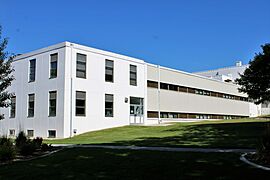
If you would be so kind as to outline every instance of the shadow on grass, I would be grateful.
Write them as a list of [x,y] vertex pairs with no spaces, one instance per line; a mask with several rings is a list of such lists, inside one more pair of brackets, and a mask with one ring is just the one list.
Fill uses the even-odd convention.
[[260,170],[254,169],[247,165],[242,163],[239,159],[239,154],[231,153],[222,154],[216,153],[184,153],[143,151],[121,150],[101,149],[85,148],[76,148],[72,149],[67,149],[46,158],[34,160],[30,162],[22,162],[7,166],[0,167],[0,179],[49,179],[76,179],[243,179],[243,177],[248,177],[254,179],[265,179],[269,173]]
[[115,141],[111,143],[104,143],[102,144],[119,145],[123,145],[146,146],[166,146],[177,147],[181,146],[188,147],[193,147],[216,148],[256,148],[259,141],[265,130],[267,123],[262,123],[253,122],[249,123],[236,123],[208,124],[204,124],[184,126],[183,127],[179,126],[169,129],[163,131],[173,132],[174,136],[168,136],[162,137],[162,132],[160,137],[142,137],[127,141]]

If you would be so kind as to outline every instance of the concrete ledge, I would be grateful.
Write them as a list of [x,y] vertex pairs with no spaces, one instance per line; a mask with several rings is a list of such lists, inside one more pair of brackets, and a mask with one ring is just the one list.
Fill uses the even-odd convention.
[[[245,158],[245,156],[249,153],[245,153],[241,155],[240,160],[256,168],[257,168],[265,170],[270,171],[270,168],[268,167],[264,167],[266,166],[259,165],[250,161]],[[252,154],[254,154],[253,152]]]

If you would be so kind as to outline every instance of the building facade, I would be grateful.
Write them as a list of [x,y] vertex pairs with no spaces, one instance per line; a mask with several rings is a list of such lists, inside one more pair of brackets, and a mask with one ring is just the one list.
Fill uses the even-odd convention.
[[192,74],[147,63],[142,60],[68,42],[65,42],[18,56],[14,59],[13,65],[15,70],[14,75],[16,79],[8,90],[14,93],[10,107],[0,109],[0,113],[4,115],[5,119],[0,121],[0,135],[14,136],[20,131],[24,131],[29,137],[64,138],[91,131],[133,124],[154,124],[169,121],[212,119],[230,119],[250,116],[250,105],[245,94],[239,93],[236,85]]

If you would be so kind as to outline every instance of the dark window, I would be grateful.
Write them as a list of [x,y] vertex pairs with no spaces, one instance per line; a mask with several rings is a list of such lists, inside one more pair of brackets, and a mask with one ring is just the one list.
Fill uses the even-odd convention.
[[34,130],[27,130],[27,136],[29,137],[33,137],[34,135]]
[[188,114],[183,113],[179,113],[178,116],[178,118],[188,118]]
[[9,132],[9,136],[15,136],[15,129],[10,129]]
[[170,83],[169,88],[169,90],[176,91],[178,91],[178,86],[176,85],[171,85]]
[[113,96],[112,94],[105,94],[105,117],[113,117],[113,99],[114,101]]
[[16,96],[12,96],[14,97],[11,97],[11,103],[10,108],[11,106],[10,113],[10,118],[15,118],[16,112]]
[[58,55],[57,53],[55,54],[51,54],[50,57],[50,78],[56,78],[57,76],[57,67],[58,59]]
[[78,91],[76,91],[76,116],[85,116],[85,112],[86,100],[86,92]]
[[77,63],[76,72],[76,77],[81,78],[86,78],[86,55],[77,53],[77,61],[76,65]]
[[130,65],[130,85],[137,86],[137,66],[134,65]]
[[29,94],[28,97],[28,117],[34,117],[34,113],[35,99],[35,94]]
[[152,81],[147,81],[147,87],[156,88],[158,88],[158,82]]
[[160,83],[160,89],[163,89],[168,90],[169,89],[169,85],[165,83]]
[[195,89],[193,88],[188,88],[188,93],[191,93],[195,94]]
[[148,111],[147,113],[147,117],[150,118],[158,118],[158,112],[154,111]]
[[180,86],[179,88],[179,92],[188,92],[188,91],[187,87],[184,87]]
[[32,59],[31,61],[30,59],[29,75],[29,82],[34,82],[35,81],[36,67],[36,59]]
[[48,138],[55,138],[56,136],[56,130],[48,130]]
[[114,80],[113,73],[114,75],[114,62],[110,60],[106,60],[105,63],[105,81],[108,82],[113,82]]
[[57,92],[55,91],[50,91],[49,94],[49,116],[56,116],[56,110],[57,96]]

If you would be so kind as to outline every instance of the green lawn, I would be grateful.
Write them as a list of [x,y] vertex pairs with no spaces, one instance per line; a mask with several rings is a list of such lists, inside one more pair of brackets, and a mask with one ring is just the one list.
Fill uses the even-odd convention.
[[0,171],[0,179],[10,179],[14,180],[19,179],[78,179],[137,179],[162,179],[166,180],[171,179],[246,179],[266,179],[270,176],[270,172],[269,172],[254,168],[246,164],[239,160],[239,154],[231,153],[196,153],[144,151],[121,150],[103,149],[76,148],[72,149],[66,149],[51,156],[26,162],[17,162],[13,164],[5,166],[1,166]]
[[200,147],[231,148],[255,148],[261,136],[264,132],[266,126],[270,121],[268,120],[244,119],[240,119],[236,120],[207,121],[188,123],[176,123],[170,126],[129,126],[121,127],[86,133],[72,138],[45,141],[49,143],[59,143],[82,144],[103,144],[147,146],[166,146],[189,147]]

